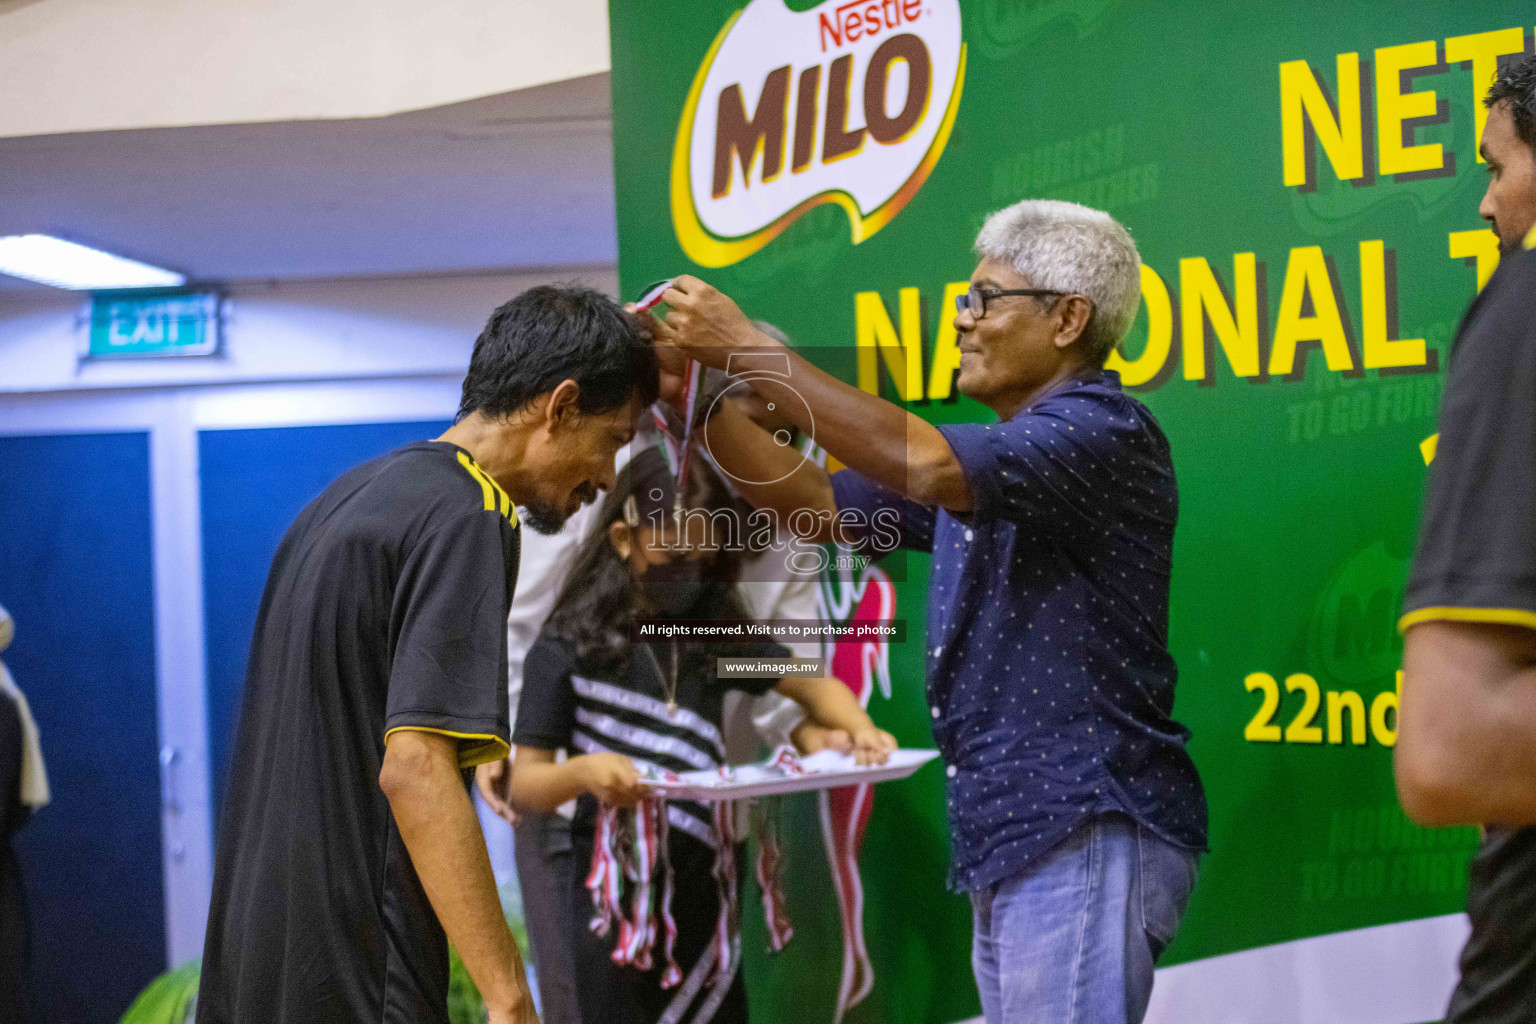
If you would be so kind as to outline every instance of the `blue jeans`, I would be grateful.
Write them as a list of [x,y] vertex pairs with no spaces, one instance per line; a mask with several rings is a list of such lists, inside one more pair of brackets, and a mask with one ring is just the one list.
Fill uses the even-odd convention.
[[1176,932],[1195,882],[1199,854],[1167,842],[1125,815],[1113,814],[1088,820],[1041,861],[971,895],[974,915],[973,967],[987,1024],[1141,1024],[1151,997],[1155,962]]

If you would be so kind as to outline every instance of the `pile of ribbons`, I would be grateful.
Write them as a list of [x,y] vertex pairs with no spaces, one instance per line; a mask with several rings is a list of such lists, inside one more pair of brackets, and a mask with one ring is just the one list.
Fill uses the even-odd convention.
[[[605,805],[600,809],[596,826],[593,860],[586,884],[592,896],[595,911],[589,927],[595,934],[606,937],[617,927],[613,962],[650,971],[658,933],[656,889],[660,878],[660,929],[664,964],[663,986],[669,988],[681,982],[681,972],[673,957],[677,930],[672,914],[673,876],[668,855],[668,826],[664,800],[649,797],[628,813]],[[630,908],[626,914],[621,894],[626,879],[630,888]]]
[[[600,937],[615,933],[614,963],[647,971],[653,968],[658,936],[661,940],[662,989],[674,988],[683,978],[674,956],[677,928],[672,909],[674,878],[668,851],[669,833],[665,800],[651,796],[628,811],[601,805],[596,823],[592,861],[586,883],[595,910],[589,928]],[[733,952],[740,930],[739,893],[736,852],[739,841],[734,801],[712,803],[716,840],[713,873],[719,895],[718,919],[711,940],[715,966],[710,985],[728,984],[735,968]],[[793,936],[779,877],[783,859],[772,814],[758,804],[751,817],[759,839],[755,874],[762,892],[771,953],[781,951]]]

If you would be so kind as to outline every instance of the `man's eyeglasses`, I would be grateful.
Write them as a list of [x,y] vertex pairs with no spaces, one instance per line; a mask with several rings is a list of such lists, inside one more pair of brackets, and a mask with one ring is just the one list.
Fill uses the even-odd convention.
[[1027,296],[1039,298],[1064,296],[1071,293],[1046,289],[1007,289],[1003,290],[985,289],[972,285],[966,294],[956,297],[957,312],[970,312],[974,318],[979,320],[985,316],[988,301],[995,298],[1009,296]]

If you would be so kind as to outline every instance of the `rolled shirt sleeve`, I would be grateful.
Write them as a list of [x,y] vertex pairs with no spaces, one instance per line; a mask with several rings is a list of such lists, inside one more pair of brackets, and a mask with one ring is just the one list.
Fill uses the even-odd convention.
[[1055,532],[1102,519],[1106,505],[1117,497],[1105,493],[1105,480],[1134,478],[1137,474],[1136,455],[1152,438],[1146,437],[1143,420],[1106,402],[1076,395],[1046,400],[1010,420],[994,424],[954,424],[939,427],[960,464],[973,496],[972,520],[1004,519],[1042,531]]

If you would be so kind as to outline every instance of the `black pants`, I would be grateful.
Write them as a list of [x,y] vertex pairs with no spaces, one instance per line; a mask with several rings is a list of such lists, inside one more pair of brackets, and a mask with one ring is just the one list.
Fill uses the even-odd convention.
[[532,814],[521,816],[515,830],[515,861],[540,1000],[542,1024],[582,1024],[577,1000],[573,945],[576,932],[569,893],[579,877],[573,860],[569,820],[554,814]]
[[594,844],[592,834],[578,828],[573,834],[572,848],[577,870],[571,891],[576,927],[575,958],[578,995],[584,1020],[604,1024],[657,1024],[665,1019],[670,1024],[748,1024],[747,997],[739,962],[723,993],[706,983],[713,975],[711,945],[717,922],[719,895],[713,874],[714,850],[675,828],[670,833],[669,849],[674,875],[673,914],[678,930],[674,954],[685,981],[668,991],[660,987],[665,964],[659,937],[650,972],[617,965],[611,959],[615,936],[598,937],[589,930],[593,904],[584,883]]
[[27,953],[25,907],[17,859],[5,838],[0,834],[0,1024],[22,1024],[29,1019],[26,1009],[27,1001],[25,966]]

